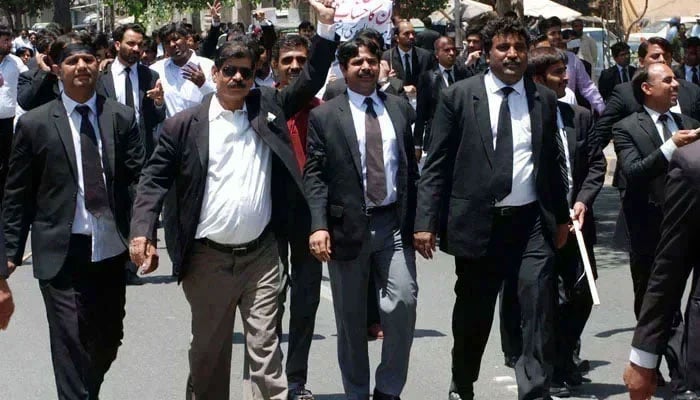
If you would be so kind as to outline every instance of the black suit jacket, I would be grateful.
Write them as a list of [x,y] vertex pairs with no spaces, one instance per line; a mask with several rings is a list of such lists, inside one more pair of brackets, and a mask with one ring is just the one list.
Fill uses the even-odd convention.
[[[345,79],[339,78],[327,84],[323,97],[323,101],[328,101],[344,93],[347,89],[347,85]],[[384,90],[385,93],[403,97],[406,98],[405,92],[403,88],[403,81],[395,77],[388,78],[389,85]]]
[[[153,100],[146,96],[147,91],[154,88],[159,78],[158,73],[143,65],[137,63],[137,70],[139,85],[139,99],[133,99],[140,102],[141,108],[139,119],[139,128],[144,138],[144,145],[147,156],[150,156],[155,146],[153,132],[157,125],[165,119],[166,113],[166,105],[156,106]],[[110,64],[101,71],[96,88],[97,93],[116,100],[116,93]]]
[[[430,126],[441,91],[447,87],[444,80],[439,65],[431,70],[424,72],[419,79],[417,87],[416,116],[416,121],[413,135],[416,146],[422,146],[426,150],[429,143],[430,135]],[[456,63],[452,72],[455,82],[465,79],[470,76],[466,68],[460,68]]]
[[[632,347],[657,355],[663,354],[669,335],[669,330],[685,289],[686,283],[692,269],[700,264],[700,252],[698,252],[697,227],[700,222],[700,142],[694,142],[675,151],[669,165],[669,169],[666,179],[666,190],[663,211],[663,222],[661,226],[661,238],[656,249],[656,255],[633,338]],[[688,304],[697,312],[694,298],[692,293]],[[697,349],[698,343],[689,339],[688,347]],[[697,281],[700,277],[696,269],[693,279]],[[692,288],[696,287],[698,282],[694,282]]]
[[434,44],[436,40],[440,37],[440,33],[430,28],[427,28],[415,34],[415,46],[426,50],[432,52],[434,51]]
[[[79,187],[75,150],[68,118],[62,101],[57,99],[21,116],[17,125],[10,162],[3,207],[4,228],[8,258],[17,265],[21,264],[26,240],[31,225],[34,276],[39,279],[50,279],[56,275],[63,265],[67,254]],[[129,223],[132,200],[130,189],[137,181],[144,162],[144,154],[142,142],[133,110],[114,101],[97,95],[98,120],[103,152],[103,162],[110,207],[114,215],[118,230],[125,244],[129,234]]]
[[18,80],[18,89],[17,100],[20,107],[27,111],[31,110],[58,98],[60,94],[58,83],[58,79],[55,75],[37,68],[21,73]]
[[[598,85],[599,91],[604,100],[607,102],[613,91],[616,85],[622,83],[619,71],[617,65],[613,65],[613,66],[602,71],[599,78]],[[631,80],[636,70],[636,68],[632,66],[628,66],[628,75],[630,80]]]
[[[606,105],[605,111],[595,124],[594,136],[598,144],[604,149],[613,137],[612,129],[614,124],[626,117],[639,111],[643,111],[643,106],[637,102],[633,94],[632,85],[630,81],[616,86]],[[696,120],[700,120],[700,87],[684,80],[678,80],[679,85],[678,102],[683,114]],[[619,172],[619,167],[614,174],[613,186],[624,190],[625,183]]]
[[[208,116],[211,94],[198,106],[183,111],[166,120],[154,153],[144,169],[134,202],[131,237],[144,236],[155,242],[155,229],[165,195],[172,185],[176,193],[174,203],[177,222],[176,240],[178,244],[174,262],[181,266],[180,279],[187,274],[187,257],[195,238],[206,184],[209,148],[209,125]],[[310,101],[323,84],[336,48],[336,43],[317,37],[313,40],[311,56],[298,79],[280,91],[266,87],[254,88],[246,98],[247,114],[253,129],[272,151],[272,214],[271,225],[276,235],[288,237],[290,233],[287,208],[292,204],[299,206],[299,197],[303,195],[301,176],[290,142],[286,121]]]
[[[419,183],[418,194],[418,208],[415,226],[415,231],[439,232],[441,236],[440,246],[442,250],[457,257],[478,258],[485,255],[492,232],[494,197],[484,186],[500,166],[494,164],[493,134],[490,125],[489,108],[484,79],[485,75],[478,75],[459,82],[443,91],[433,119],[431,145]],[[532,133],[533,171],[544,231],[554,236],[557,225],[569,222],[569,213],[565,193],[566,189],[559,173],[559,154],[555,137],[557,133],[556,114],[556,94],[526,77],[525,82]]]
[[435,58],[431,52],[415,46],[414,45],[412,55],[412,71],[411,79],[406,79],[406,75],[398,48],[397,46],[383,52],[382,59],[388,61],[392,69],[396,70],[396,77],[404,82],[404,85],[416,85],[420,74],[433,68],[435,64]]
[[[304,171],[304,186],[311,213],[311,231],[328,230],[331,237],[332,258],[338,260],[351,260],[356,258],[364,240],[369,233],[364,191],[360,153],[347,92],[316,108],[310,114],[307,144],[308,156]],[[391,119],[396,133],[397,146],[399,153],[399,164],[396,178],[397,204],[404,246],[412,246],[413,226],[416,209],[416,183],[418,175],[417,163],[413,154],[413,144],[411,126],[415,118],[413,109],[403,98],[378,92]]]
[[587,245],[592,245],[596,243],[596,232],[594,219],[593,204],[604,183],[606,167],[606,161],[602,149],[592,143],[591,133],[593,126],[593,118],[590,111],[582,107],[561,102],[557,102],[567,136],[567,145],[569,153],[569,162],[573,183],[570,206],[577,202],[585,204],[588,210],[582,230]]
[[[660,149],[663,142],[649,114],[644,111],[640,111],[626,118],[614,125],[613,130],[614,141],[619,167],[626,181],[626,185],[622,201],[622,209],[624,213],[630,239],[630,245],[635,252],[653,255],[658,239],[662,206],[665,198],[665,178],[668,167],[668,162]],[[679,129],[694,129],[700,126],[699,122],[680,114],[672,114]]]
[[6,280],[9,276],[9,271],[7,267],[7,261],[5,243],[4,230],[2,226],[2,222],[0,219],[0,278],[5,278]]

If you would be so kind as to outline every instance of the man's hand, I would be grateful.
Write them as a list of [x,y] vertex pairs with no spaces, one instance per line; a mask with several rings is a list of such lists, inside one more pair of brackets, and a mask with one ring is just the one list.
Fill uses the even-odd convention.
[[630,395],[630,400],[649,400],[655,392],[657,383],[656,380],[656,371],[653,369],[647,369],[630,362],[624,371],[623,378],[625,385],[626,385]]
[[555,243],[556,249],[560,249],[561,248],[566,244],[568,238],[569,230],[569,225],[567,224],[560,224],[558,225],[557,226],[557,231],[555,237]]
[[467,59],[465,63],[466,66],[470,66],[474,64],[480,59],[481,55],[481,51],[477,50],[468,54]]
[[0,330],[5,330],[9,323],[11,317],[14,311],[14,304],[13,300],[12,293],[7,282],[5,278],[0,278]]
[[389,73],[391,72],[391,68],[389,64],[386,60],[381,60],[380,62],[380,66],[378,80],[380,81],[387,80],[389,77]]
[[413,85],[406,85],[405,87],[404,85],[404,90],[406,94],[406,95],[410,95],[415,96],[417,92],[416,87]]
[[333,0],[308,0],[309,4],[316,10],[318,22],[323,24],[330,25],[334,23],[335,13],[335,8],[333,8]]
[[164,93],[160,78],[158,79],[155,84],[154,88],[146,92],[147,97],[153,100],[156,106],[162,106],[164,102]]
[[416,161],[419,163],[422,157],[422,153],[423,153],[422,149],[415,149],[415,153]]
[[682,147],[688,144],[692,143],[697,140],[699,136],[692,130],[678,130],[672,137],[673,142],[675,143],[677,147]]
[[208,3],[207,1],[207,7],[208,5],[210,15],[213,23],[218,24],[220,23],[221,19],[220,13],[222,8],[222,4],[221,4],[220,0],[215,0],[213,4]]
[[583,227],[585,216],[587,209],[586,205],[582,202],[576,202],[573,207],[573,212],[571,216],[572,220],[577,220],[579,224],[579,226],[582,230]]
[[131,260],[138,267],[141,274],[148,274],[155,270],[158,266],[159,258],[156,247],[145,237],[136,237],[131,240],[129,251]]
[[321,262],[326,262],[330,260],[331,248],[331,241],[329,233],[327,230],[317,230],[310,235],[309,242],[309,246],[311,254]]
[[52,62],[50,57],[47,55],[40,53],[37,52],[36,57],[37,64],[38,68],[47,72],[52,72],[51,67]]
[[191,81],[196,85],[201,88],[204,83],[206,79],[203,71],[200,65],[198,64],[194,66],[191,64],[186,64],[181,70],[184,78]]
[[436,235],[431,232],[415,232],[413,242],[414,249],[418,251],[425,259],[432,259],[434,253],[436,249]]
[[101,60],[99,64],[98,69],[100,72],[105,70],[114,60],[113,58],[106,58],[102,60]]

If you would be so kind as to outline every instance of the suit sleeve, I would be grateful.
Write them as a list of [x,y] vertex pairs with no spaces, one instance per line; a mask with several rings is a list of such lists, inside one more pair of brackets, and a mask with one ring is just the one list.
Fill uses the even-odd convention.
[[613,85],[613,81],[611,81],[611,75],[608,70],[603,70],[601,73],[598,83],[598,87],[601,95],[606,102],[612,93]]
[[454,161],[451,156],[451,150],[457,145],[458,125],[459,116],[455,112],[454,105],[448,94],[454,91],[449,89],[441,92],[435,113],[433,117],[431,128],[431,138],[430,151],[424,165],[418,185],[417,209],[414,232],[428,232],[437,233],[439,226],[439,218],[440,208],[443,203],[442,198],[445,194],[446,181],[450,176],[449,171],[453,166]]
[[18,103],[22,109],[28,111],[39,106],[38,101],[38,95],[42,90],[52,90],[52,85],[55,83],[48,79],[49,73],[38,68],[37,69],[24,72],[20,74],[18,79],[17,98]]
[[135,115],[132,111],[130,127],[127,132],[126,141],[127,145],[125,151],[126,156],[125,161],[126,170],[128,174],[127,181],[130,186],[135,187],[137,184],[145,163],[145,150],[143,136],[140,132],[138,122],[135,117]]
[[700,222],[700,203],[696,186],[686,174],[676,153],[672,160],[666,183],[666,198],[664,204],[664,216],[661,228],[661,235],[654,263],[632,342],[633,347],[653,354],[662,354],[669,336],[669,329],[672,325],[672,320],[683,295],[687,280],[693,265],[697,265],[697,257],[691,256],[698,253],[693,247],[695,242],[697,227]]
[[607,163],[602,148],[595,142],[591,140],[592,129],[593,127],[591,112],[586,111],[580,114],[579,124],[581,129],[585,130],[588,138],[584,151],[588,154],[588,171],[577,196],[576,201],[583,202],[590,210],[593,206],[593,204],[604,183]]
[[303,181],[305,194],[308,202],[311,215],[311,226],[310,233],[320,230],[328,230],[327,217],[326,213],[328,197],[328,189],[325,172],[327,155],[326,150],[326,140],[324,136],[324,131],[316,115],[313,111],[310,115],[307,138],[307,159],[304,169]]
[[180,152],[180,135],[183,127],[179,125],[175,119],[169,119],[164,125],[155,149],[145,168],[139,181],[133,206],[130,234],[132,238],[137,237],[147,237],[150,241],[155,241],[156,223],[160,214],[164,198],[173,183],[179,162]]
[[660,148],[658,148],[646,156],[643,156],[636,145],[629,130],[625,126],[624,121],[615,125],[613,129],[614,145],[618,160],[618,164],[622,169],[624,175],[629,183],[639,184],[650,181],[655,178],[665,174],[668,166],[668,162]]
[[15,131],[12,150],[10,158],[3,202],[3,211],[4,231],[7,259],[17,265],[21,264],[30,226],[35,214],[36,194],[34,183],[37,179],[33,166],[33,147],[32,142],[33,128],[27,126],[23,118],[20,118]]
[[417,90],[416,113],[416,119],[413,136],[416,147],[422,147],[425,129],[425,125],[429,119],[430,105],[432,98],[431,72],[422,73],[419,79]]
[[4,230],[2,226],[2,222],[0,220],[0,279],[7,279],[9,276],[9,271],[7,267],[7,263],[6,250],[5,245]]
[[549,184],[547,189],[551,195],[552,204],[550,206],[554,215],[556,224],[560,225],[568,223],[570,220],[569,208],[567,198],[568,184],[560,175],[559,171],[561,159],[564,155],[560,152],[557,143],[557,139],[558,131],[556,119],[556,96],[551,91],[545,96],[543,96],[543,106],[552,111],[546,114],[550,116],[550,120],[543,120],[543,125],[542,132],[543,136],[542,155],[548,154],[553,156],[545,156],[543,164],[545,164],[544,171]]
[[598,143],[601,148],[605,148],[609,144],[613,137],[612,131],[613,125],[626,116],[625,113],[624,97],[621,93],[619,89],[620,86],[616,86],[612,91],[603,113],[597,121],[594,128],[593,137],[594,141]]
[[216,46],[218,42],[218,39],[221,33],[221,24],[215,26],[212,24],[206,38],[200,47],[200,51],[198,55],[207,58],[214,59],[216,55]]

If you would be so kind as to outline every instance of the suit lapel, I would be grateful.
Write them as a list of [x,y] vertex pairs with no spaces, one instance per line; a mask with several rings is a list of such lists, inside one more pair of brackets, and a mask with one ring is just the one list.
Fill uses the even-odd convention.
[[531,135],[534,170],[535,175],[538,170],[539,161],[542,148],[543,132],[543,119],[540,95],[533,81],[525,77],[524,81],[531,126]]
[[66,111],[61,101],[57,100],[54,104],[52,113],[57,133],[64,147],[65,152],[70,165],[71,172],[76,183],[78,182],[77,163],[77,158],[73,141],[72,132]]
[[561,114],[565,132],[566,132],[567,145],[569,153],[569,162],[573,170],[574,166],[574,160],[576,159],[575,154],[576,150],[577,134],[575,127],[575,119],[576,115],[573,109],[567,105],[562,106],[561,102],[558,108]]
[[404,81],[406,77],[406,74],[403,65],[403,61],[401,58],[400,51],[399,53],[398,47],[395,47],[392,53],[393,63],[392,67],[396,72],[398,76],[402,76]]
[[[139,99],[136,101],[139,101],[141,109],[143,108],[143,101],[146,97],[146,93],[150,88],[150,83],[151,77],[148,68],[138,63],[137,74],[139,85]],[[143,111],[140,112],[143,113]]]
[[654,145],[655,147],[659,147],[663,144],[660,136],[652,119],[646,112],[639,113],[639,123],[643,130],[648,136]]
[[[105,111],[104,108],[105,98],[98,95],[97,98],[97,107],[99,130],[102,143],[102,151],[103,159],[106,155],[108,171],[113,177],[115,169],[115,143],[114,141],[115,131],[113,114],[109,110]],[[103,166],[105,164],[103,160]]]
[[490,167],[493,168],[492,164],[494,155],[493,139],[493,135],[490,124],[490,114],[488,100],[486,90],[484,83],[484,77],[483,74],[480,78],[480,83],[473,98],[473,102],[476,121],[481,137],[484,148],[486,152]]
[[359,145],[350,107],[350,101],[346,90],[343,95],[345,101],[339,102],[339,111],[338,116],[340,120],[340,126],[343,127],[343,133],[359,178],[362,179],[362,170],[361,159],[359,149]]
[[209,141],[209,123],[208,118],[210,106],[213,96],[211,96],[203,101],[203,106],[194,116],[192,124],[189,131],[197,133],[195,142],[197,147],[200,163],[203,171],[208,171]]
[[104,92],[105,96],[111,98],[116,99],[116,92],[113,77],[111,71],[111,64],[103,71],[102,80],[101,79],[105,93]]

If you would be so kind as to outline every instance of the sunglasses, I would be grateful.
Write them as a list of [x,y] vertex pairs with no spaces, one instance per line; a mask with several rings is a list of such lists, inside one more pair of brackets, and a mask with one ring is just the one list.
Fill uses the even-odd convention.
[[254,72],[251,68],[245,67],[238,67],[229,65],[220,69],[221,73],[228,78],[234,77],[239,72],[244,80],[252,79]]

